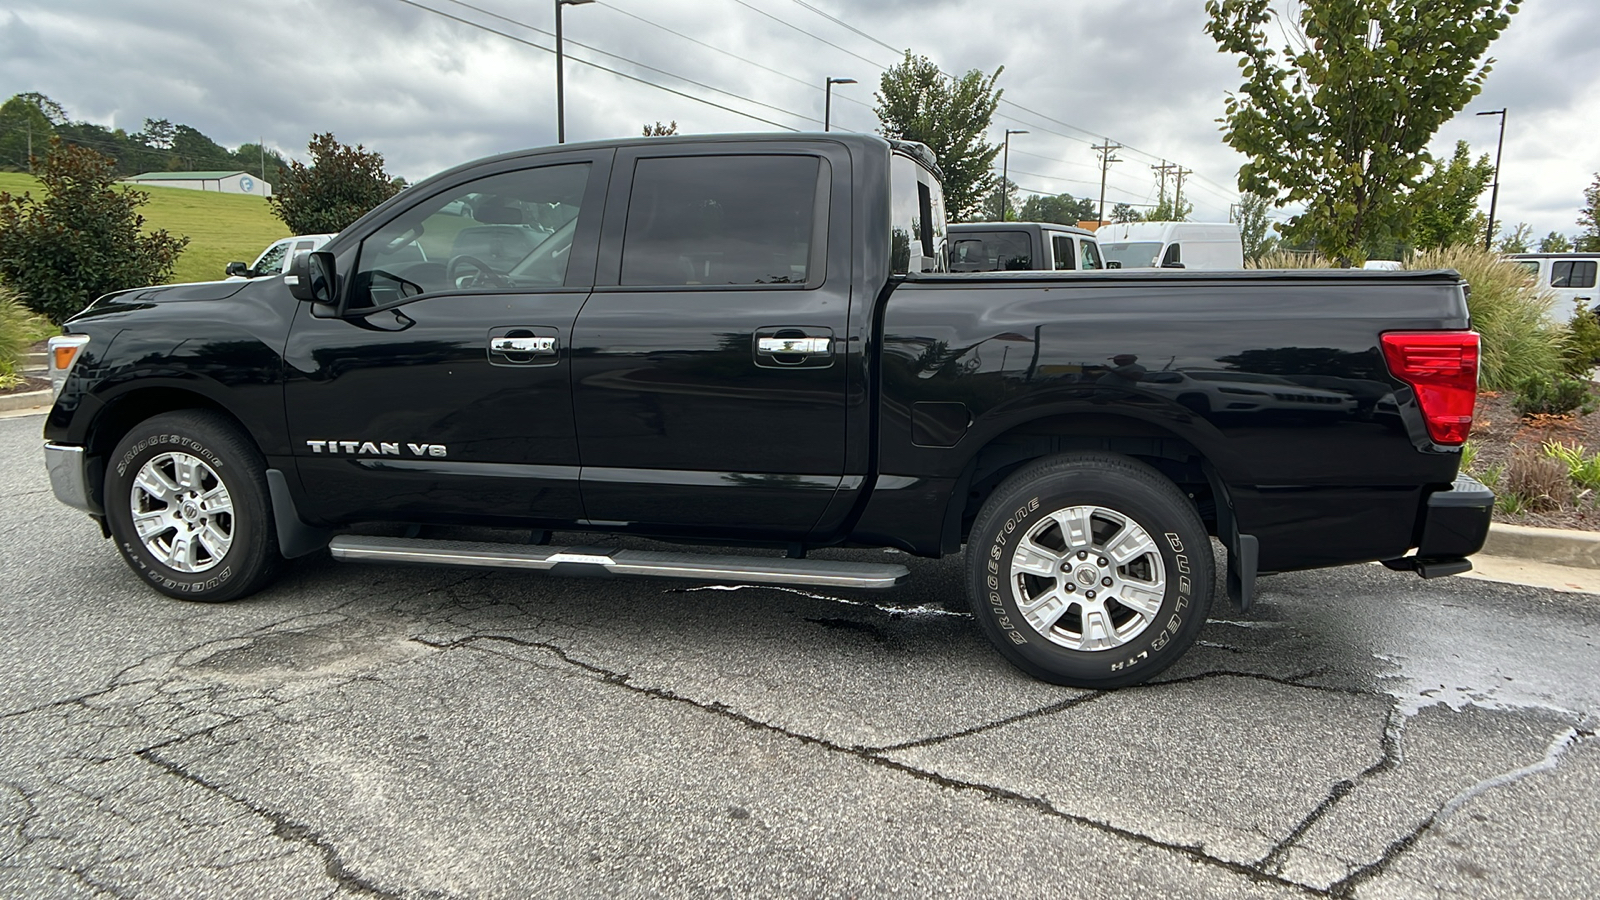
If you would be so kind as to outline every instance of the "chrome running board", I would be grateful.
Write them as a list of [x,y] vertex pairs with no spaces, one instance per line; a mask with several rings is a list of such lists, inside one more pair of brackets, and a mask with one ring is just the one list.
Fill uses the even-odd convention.
[[798,585],[884,590],[906,581],[910,572],[903,565],[650,551],[596,547],[555,547],[350,535],[338,535],[328,545],[334,560],[353,562],[398,563],[547,571],[559,575],[588,576],[643,576],[745,584]]

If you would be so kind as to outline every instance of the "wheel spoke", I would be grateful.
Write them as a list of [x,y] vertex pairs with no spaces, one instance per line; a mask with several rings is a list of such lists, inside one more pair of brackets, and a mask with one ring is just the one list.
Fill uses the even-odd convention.
[[1053,513],[1052,517],[1060,526],[1063,538],[1069,550],[1083,550],[1092,548],[1092,527],[1091,520],[1093,509],[1089,507],[1074,507]]
[[218,527],[214,521],[208,521],[194,536],[195,540],[202,546],[213,561],[218,560],[226,554],[231,544],[231,536]]
[[1062,560],[1062,556],[1038,544],[1029,537],[1024,537],[1020,542],[1013,556],[1012,565],[1014,570],[1042,577],[1053,577],[1058,573]]
[[1124,582],[1116,592],[1116,598],[1120,604],[1136,613],[1145,619],[1153,619],[1159,611],[1164,598],[1161,591],[1135,584]]
[[1145,531],[1130,519],[1125,519],[1119,532],[1105,545],[1104,550],[1114,561],[1117,566],[1122,566],[1154,550],[1156,546],[1154,542]]
[[1103,650],[1119,645],[1122,641],[1115,629],[1108,614],[1101,605],[1085,606],[1082,612],[1083,629],[1081,649],[1090,650]]
[[141,539],[148,542],[152,538],[173,528],[169,510],[163,509],[146,512],[134,512],[132,516],[133,524]]
[[1019,604],[1019,609],[1034,628],[1042,632],[1048,632],[1068,609],[1072,602],[1058,591],[1053,589],[1034,598],[1030,604]]
[[225,487],[219,483],[216,487],[202,494],[200,499],[206,514],[212,516],[218,513],[233,513],[233,507],[231,497]]
[[174,465],[178,483],[183,489],[197,491],[201,489],[203,463],[198,458],[184,454],[175,454]]
[[164,473],[149,463],[139,473],[135,483],[137,488],[152,497],[170,504],[179,491],[179,486],[168,479]]

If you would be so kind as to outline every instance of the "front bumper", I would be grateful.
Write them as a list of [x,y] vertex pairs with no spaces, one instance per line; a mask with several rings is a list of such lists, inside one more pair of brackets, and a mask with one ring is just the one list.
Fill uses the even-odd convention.
[[96,492],[91,487],[85,447],[46,443],[44,449],[46,466],[50,479],[53,492],[59,501],[96,517],[104,515]]
[[1459,474],[1450,488],[1430,494],[1422,511],[1417,551],[1414,555],[1384,562],[1390,569],[1414,571],[1425,578],[1461,573],[1472,569],[1467,557],[1479,551],[1486,542],[1495,501],[1495,493],[1469,475]]

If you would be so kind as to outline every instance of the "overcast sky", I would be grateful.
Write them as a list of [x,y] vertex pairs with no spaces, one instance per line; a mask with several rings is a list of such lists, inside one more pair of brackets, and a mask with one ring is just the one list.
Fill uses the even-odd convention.
[[[822,128],[825,77],[858,78],[859,84],[834,87],[833,123],[841,129],[875,131],[874,96],[882,70],[904,47],[931,57],[948,73],[1005,68],[998,84],[1006,90],[992,139],[1010,127],[1031,132],[1011,138],[1011,175],[1026,191],[1098,197],[1099,165],[1090,145],[1106,138],[1124,145],[1110,171],[1106,202],[1152,203],[1158,194],[1152,165],[1168,160],[1191,170],[1183,191],[1197,219],[1226,219],[1241,158],[1222,143],[1217,123],[1227,92],[1240,84],[1236,64],[1204,33],[1204,0],[603,0],[566,8],[568,140],[637,135],[643,122],[676,120],[683,133]],[[70,116],[136,132],[147,117],[189,124],[229,147],[258,140],[300,157],[311,133],[325,131],[384,153],[390,171],[414,181],[445,167],[490,153],[555,142],[554,56],[548,51],[554,25],[553,0],[65,0],[7,0],[0,12],[0,97],[38,90],[64,105]],[[1440,131],[1434,152],[1446,155],[1459,137],[1479,153],[1493,153],[1498,121],[1472,112],[1509,108],[1498,219],[1573,235],[1582,195],[1600,164],[1600,0],[1527,0],[1490,53],[1498,61],[1479,99]],[[673,89],[674,94],[579,63],[579,58]],[[420,7],[479,23],[528,43],[462,24]]]

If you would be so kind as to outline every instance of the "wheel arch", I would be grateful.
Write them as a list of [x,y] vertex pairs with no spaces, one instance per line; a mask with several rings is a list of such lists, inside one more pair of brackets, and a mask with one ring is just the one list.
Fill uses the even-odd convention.
[[1228,550],[1229,591],[1234,600],[1247,609],[1253,589],[1257,540],[1254,535],[1240,535],[1224,475],[1217,463],[1215,448],[1202,448],[1196,442],[1161,423],[1117,412],[1075,410],[1049,412],[1013,425],[993,435],[972,452],[947,501],[942,542],[944,552],[957,552],[967,539],[979,511],[1005,478],[1025,465],[1042,458],[1070,451],[1098,451],[1120,454],[1148,464],[1173,483],[1189,498],[1208,533],[1218,538]]

